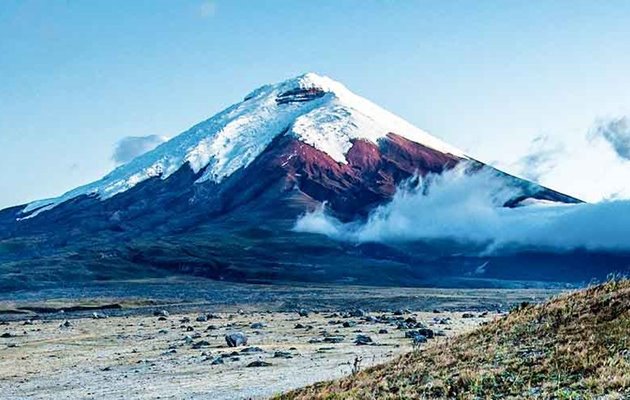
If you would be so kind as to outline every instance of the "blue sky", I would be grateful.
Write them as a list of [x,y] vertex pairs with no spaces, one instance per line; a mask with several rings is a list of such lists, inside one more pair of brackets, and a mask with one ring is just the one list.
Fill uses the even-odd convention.
[[606,140],[586,137],[598,119],[630,115],[630,1],[392,1],[347,0],[325,1],[245,1],[231,0],[199,1],[3,1],[0,9],[0,208],[54,195],[100,177],[116,166],[112,156],[120,139],[130,136],[173,136],[235,102],[256,87],[313,70],[345,83],[347,87],[473,155],[522,176],[525,156],[541,151],[551,158],[539,178],[542,183],[589,200],[630,193],[630,162],[619,158]]

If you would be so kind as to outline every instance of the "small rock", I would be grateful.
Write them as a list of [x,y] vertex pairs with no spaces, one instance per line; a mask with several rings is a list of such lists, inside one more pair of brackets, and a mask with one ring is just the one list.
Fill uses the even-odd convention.
[[97,312],[93,312],[92,314],[92,318],[95,319],[105,319],[109,317],[103,313]]
[[348,328],[356,326],[356,322],[352,321],[346,321],[341,325],[345,328]]
[[67,328],[71,326],[72,324],[67,320],[63,322],[60,326],[60,327],[65,328]]
[[260,353],[265,351],[264,350],[258,347],[249,347],[242,349],[240,352],[244,354]]
[[294,328],[295,329],[302,329],[306,327],[303,324],[299,323],[295,325]]
[[225,364],[224,363],[224,361],[222,357],[216,357],[211,361],[211,365]]
[[198,349],[202,347],[206,347],[211,345],[210,344],[208,341],[202,340],[201,341],[195,342],[192,346],[193,349]]
[[218,327],[214,325],[209,325],[206,329],[206,331],[214,330],[218,329]]
[[154,311],[153,315],[155,316],[162,317],[169,317],[170,315],[168,311],[164,310],[160,310],[158,311]]
[[288,352],[281,351],[277,351],[275,352],[274,353],[274,358],[283,358],[288,359],[293,358],[292,354]]
[[380,334],[388,334],[388,330],[386,329],[381,329],[377,332]]
[[370,336],[364,335],[357,335],[357,336],[354,342],[357,345],[367,345],[373,343],[373,341]]
[[208,320],[207,315],[199,315],[196,319],[197,322],[206,322]]
[[462,318],[474,318],[474,315],[471,313],[463,313],[462,316]]
[[302,309],[298,310],[298,315],[301,317],[308,317],[309,315],[308,311],[305,309]]
[[233,332],[235,333],[230,333],[226,335],[225,334],[225,339],[229,347],[236,347],[247,344],[247,337],[241,332]]
[[1,335],[0,336],[2,338],[10,338],[15,336],[8,332],[6,332]]
[[253,322],[250,326],[251,329],[262,329],[266,326],[262,323],[258,322],[254,323]]
[[353,317],[357,318],[359,317],[363,317],[367,315],[366,311],[365,311],[362,309],[355,309],[357,310],[350,311],[350,316]]
[[415,345],[428,342],[427,341],[427,339],[425,336],[421,335],[417,335],[412,338],[412,341],[414,345]]
[[246,367],[268,367],[273,365],[271,363],[259,360],[255,361],[254,361],[248,364]]

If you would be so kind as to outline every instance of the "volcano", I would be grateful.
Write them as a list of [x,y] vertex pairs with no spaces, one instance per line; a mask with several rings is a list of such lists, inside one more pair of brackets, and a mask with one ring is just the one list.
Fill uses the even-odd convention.
[[101,180],[75,189],[60,196],[0,211],[0,288],[42,287],[109,280],[190,274],[208,278],[250,282],[320,282],[413,285],[495,285],[497,280],[574,281],[603,274],[600,266],[611,262],[607,254],[540,254],[536,252],[495,257],[482,280],[469,276],[484,259],[454,243],[360,244],[337,242],[323,236],[292,231],[296,218],[325,204],[333,215],[343,221],[363,220],[377,207],[391,200],[399,185],[414,177],[441,173],[465,162],[472,172],[489,169],[520,191],[503,206],[514,208],[533,201],[579,203],[578,199],[498,171],[361,97],[329,78],[310,73],[280,83],[262,86],[237,103],[106,175]]

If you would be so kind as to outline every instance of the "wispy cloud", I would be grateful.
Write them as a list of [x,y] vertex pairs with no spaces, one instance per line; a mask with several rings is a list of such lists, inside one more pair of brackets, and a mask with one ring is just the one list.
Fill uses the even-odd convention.
[[557,164],[558,156],[564,152],[564,146],[558,143],[554,143],[548,135],[540,135],[533,139],[530,145],[529,152],[524,156],[519,159],[516,163],[520,173],[525,178],[538,182],[555,168]]
[[549,248],[561,251],[580,248],[630,251],[630,201],[607,201],[594,204],[558,205],[534,205],[507,209],[501,205],[514,195],[516,189],[505,186],[505,181],[490,172],[483,172],[471,175],[462,168],[457,168],[441,175],[428,176],[420,180],[417,185],[405,185],[400,188],[391,202],[376,209],[365,222],[343,223],[326,213],[325,208],[306,214],[297,221],[295,229],[299,231],[323,234],[336,239],[353,242],[400,242],[449,238],[460,242],[484,245],[485,252],[501,252],[516,248]]
[[199,13],[201,17],[206,18],[213,17],[216,13],[217,9],[216,2],[211,0],[205,0],[199,7]]
[[152,150],[160,144],[166,141],[168,138],[156,135],[150,135],[146,136],[130,136],[122,138],[116,145],[112,156],[112,160],[119,164],[127,163],[140,155]]
[[622,117],[614,118],[601,119],[596,122],[595,125],[589,133],[590,139],[602,138],[610,144],[618,157],[624,160],[630,160],[630,119],[623,115]]

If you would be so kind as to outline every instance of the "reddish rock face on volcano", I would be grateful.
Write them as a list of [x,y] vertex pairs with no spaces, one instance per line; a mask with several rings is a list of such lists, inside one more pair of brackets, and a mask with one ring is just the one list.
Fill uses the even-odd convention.
[[230,184],[225,193],[224,199],[230,209],[244,199],[238,199],[240,189],[247,188],[247,192],[255,192],[259,195],[273,189],[275,194],[266,193],[264,197],[270,199],[290,195],[294,198],[305,198],[314,200],[313,204],[326,202],[332,211],[345,219],[366,215],[372,208],[389,200],[395,192],[398,184],[416,174],[439,173],[456,165],[461,159],[449,154],[444,154],[408,140],[398,135],[391,133],[377,143],[359,139],[355,140],[347,154],[347,163],[339,163],[323,152],[288,135],[277,137],[267,149]]

